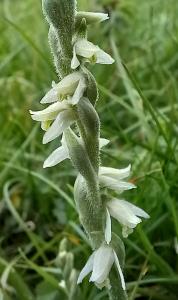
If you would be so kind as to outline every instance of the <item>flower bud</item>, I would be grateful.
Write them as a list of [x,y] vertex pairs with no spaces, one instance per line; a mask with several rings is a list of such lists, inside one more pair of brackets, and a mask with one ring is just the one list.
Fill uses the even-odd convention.
[[65,251],[67,251],[68,241],[66,238],[63,238],[60,243],[59,250],[60,252]]
[[66,262],[63,273],[64,274],[64,278],[68,279],[71,273],[73,268],[74,258],[73,253],[69,252],[68,251],[66,258]]
[[67,256],[67,252],[66,251],[62,251],[58,253],[58,255],[55,260],[55,264],[62,269],[63,269],[66,263]]
[[74,269],[72,269],[69,279],[70,291],[70,299],[76,299],[73,297],[75,297],[77,290],[77,285],[78,271]]

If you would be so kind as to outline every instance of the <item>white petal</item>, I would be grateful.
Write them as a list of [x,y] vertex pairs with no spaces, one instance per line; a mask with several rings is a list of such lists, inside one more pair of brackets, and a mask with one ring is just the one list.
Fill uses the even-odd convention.
[[84,17],[86,20],[87,24],[91,24],[104,21],[108,19],[109,19],[109,18],[108,14],[104,13],[98,13],[88,12],[81,11],[77,12],[77,13],[76,17],[82,20]]
[[66,76],[57,84],[57,89],[59,97],[61,95],[73,95],[73,94],[75,91],[81,78],[82,78],[82,74],[79,72],[74,72]]
[[107,207],[111,216],[113,217],[119,222],[123,225],[128,227],[131,228],[135,228],[137,224],[141,223],[141,219],[136,216],[123,202],[115,198],[107,202]]
[[44,136],[43,139],[43,144],[45,144],[53,140],[62,134],[64,130],[68,128],[74,121],[75,120],[73,115],[70,110],[67,110],[60,113],[59,114],[56,119],[51,126],[47,131]]
[[78,40],[75,44],[76,54],[86,58],[90,58],[98,51],[99,47],[94,45],[94,44],[90,42],[85,39],[82,39]]
[[135,185],[131,183],[118,180],[115,179],[111,177],[107,176],[101,176],[100,174],[99,178],[101,186],[107,188],[117,191],[118,193],[122,193],[123,191],[128,190],[135,188],[137,187]]
[[125,207],[129,207],[127,208],[129,209],[137,216],[142,217],[147,219],[151,217],[142,209],[129,202],[125,200],[121,200],[119,201],[125,205]]
[[80,273],[77,281],[77,284],[79,284],[83,281],[84,277],[85,277],[91,272],[93,268],[93,264],[95,252],[89,257],[89,258],[86,264]]
[[100,149],[105,146],[110,142],[109,140],[104,138],[100,138],[99,143],[99,145]]
[[96,53],[97,60],[96,63],[103,64],[113,64],[114,62],[114,60],[110,55],[99,48],[97,52]]
[[118,169],[107,167],[100,167],[100,174],[103,175],[111,177],[115,179],[122,179],[126,178],[130,175],[131,165],[130,165],[127,167],[122,169]]
[[83,78],[81,78],[77,87],[71,101],[72,105],[76,105],[79,101],[83,95],[86,88],[85,79]]
[[111,240],[111,234],[112,236],[111,229],[111,220],[109,212],[107,208],[106,209],[106,220],[105,235],[105,240],[107,244],[109,244]]
[[124,278],[120,264],[116,253],[117,252],[113,251],[114,253],[114,255],[115,263],[119,273],[121,281],[121,283],[123,290],[126,290],[126,287]]
[[69,103],[68,105],[67,101],[62,101],[64,102],[57,102],[50,105],[46,108],[42,110],[38,111],[31,111],[30,109],[30,113],[33,120],[42,122],[43,121],[54,120],[60,112],[61,112],[68,109],[69,107]]
[[75,69],[80,66],[80,62],[77,57],[76,53],[76,49],[74,44],[73,51],[73,57],[71,61],[71,68],[74,69]]
[[44,168],[50,167],[54,166],[58,164],[64,160],[68,158],[69,158],[69,154],[66,148],[62,146],[60,146],[60,147],[53,151],[45,161],[43,167]]
[[52,103],[58,101],[58,98],[56,86],[55,85],[52,89],[47,92],[45,96],[41,99],[40,103],[44,104],[45,103]]
[[97,250],[96,251],[94,257],[93,267],[93,271],[91,276],[90,281],[95,282],[99,284],[103,283],[107,278],[114,261],[113,251],[111,247],[104,245],[103,245]]

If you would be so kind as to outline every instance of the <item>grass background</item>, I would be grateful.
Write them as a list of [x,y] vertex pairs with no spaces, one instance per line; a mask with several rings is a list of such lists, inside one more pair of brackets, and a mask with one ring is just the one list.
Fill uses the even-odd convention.
[[[90,29],[89,38],[114,56],[116,63],[111,66],[95,66],[91,68],[97,80],[100,91],[100,98],[97,107],[102,123],[101,135],[111,140],[110,145],[102,150],[102,161],[105,166],[122,167],[132,163],[132,179],[139,188],[124,194],[125,199],[131,201],[146,210],[151,216],[150,220],[143,222],[125,242],[126,248],[126,259],[125,276],[128,288],[129,300],[140,299],[178,300],[178,258],[175,247],[176,235],[178,238],[178,210],[177,206],[178,184],[177,174],[178,170],[177,120],[178,116],[178,90],[177,86],[178,70],[178,22],[177,18],[178,2],[174,0],[115,0],[89,1],[81,0],[77,2],[81,10],[104,11],[110,12],[111,20]],[[71,295],[65,296],[65,290],[57,284],[65,277],[63,267],[55,258],[58,254],[60,241],[66,236],[68,243],[68,266],[77,270],[81,269],[91,252],[84,234],[80,226],[73,199],[73,185],[76,174],[68,161],[48,170],[43,170],[42,165],[44,160],[57,144],[42,145],[42,131],[31,119],[27,110],[40,108],[39,100],[51,86],[51,81],[57,79],[53,66],[47,39],[48,26],[42,15],[40,1],[32,0],[0,0],[0,121],[0,239],[0,299],[7,300],[11,299],[24,300],[34,299],[41,300],[72,299]],[[74,292],[78,299],[98,300],[107,298],[105,291],[99,291],[85,280],[82,286]],[[115,232],[120,233],[119,225],[114,223]],[[75,258],[72,263],[73,253]]]

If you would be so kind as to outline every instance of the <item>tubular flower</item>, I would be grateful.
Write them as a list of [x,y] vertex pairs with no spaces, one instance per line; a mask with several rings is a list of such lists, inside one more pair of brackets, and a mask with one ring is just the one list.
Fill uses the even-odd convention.
[[79,275],[79,277],[77,283],[80,284],[87,275],[91,272],[92,272],[91,276],[89,280],[90,282],[94,282],[97,286],[97,287],[102,288],[109,285],[108,283],[109,281],[108,276],[113,264],[115,263],[119,274],[123,290],[126,290],[124,278],[120,264],[116,253],[113,249],[113,248],[107,245],[103,244],[97,249],[93,253],[89,258],[86,264]]
[[115,61],[114,60],[112,57],[97,46],[90,42],[85,39],[78,39],[75,43],[73,47],[73,57],[71,63],[71,67],[72,69],[76,69],[80,64],[80,62],[77,56],[81,56],[81,57],[85,58],[85,61],[93,63],[104,64],[111,64]]
[[101,187],[105,187],[117,191],[118,193],[122,193],[123,191],[135,188],[137,187],[134,184],[121,180],[129,176],[131,167],[129,164],[129,166],[123,169],[118,169],[106,167],[100,167],[99,174],[99,179]]
[[105,235],[107,243],[109,243],[111,239],[111,225],[110,216],[111,216],[117,220],[122,226],[122,234],[124,238],[127,238],[130,233],[132,233],[134,228],[142,221],[140,217],[147,219],[149,218],[149,216],[145,211],[138,207],[128,202],[128,201],[116,199],[115,198],[107,202],[106,207],[107,212],[106,221],[106,228]]

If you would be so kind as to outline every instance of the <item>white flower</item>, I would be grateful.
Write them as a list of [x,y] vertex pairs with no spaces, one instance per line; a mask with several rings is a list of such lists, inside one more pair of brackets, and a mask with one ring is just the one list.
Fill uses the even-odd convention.
[[57,84],[53,83],[52,85],[52,89],[44,96],[40,102],[43,104],[57,102],[58,100],[62,100],[67,98],[69,95],[71,98],[71,103],[74,105],[78,102],[83,95],[84,91],[86,87],[85,80],[83,76],[80,72],[73,72],[65,77],[58,83]]
[[80,72],[75,72],[63,78],[58,84],[53,84],[53,88],[45,95],[41,101],[41,103],[52,103],[46,108],[40,111],[30,111],[33,120],[40,121],[42,129],[46,131],[46,132],[43,138],[43,143],[45,144],[51,141],[61,135],[63,131],[69,127],[75,120],[74,112],[73,111],[72,106],[76,105],[79,102],[83,95],[86,87],[85,80],[83,76]]
[[[62,145],[51,153],[47,159],[45,161],[43,167],[45,168],[54,166],[58,164],[64,160],[66,159],[70,159],[68,150],[64,135],[63,136],[61,142]],[[109,142],[109,140],[102,138],[100,138],[100,149],[104,146],[108,144]]]
[[[75,117],[72,109],[72,105],[70,100],[64,100],[66,101],[58,102],[54,103],[50,105],[45,109],[40,111],[30,111],[33,120],[39,121],[42,122],[42,129],[47,130],[43,138],[43,143],[45,144],[51,141],[61,135],[63,131],[69,127],[75,120]],[[51,124],[51,123],[52,121],[55,121]]]
[[86,61],[94,63],[105,64],[112,64],[114,61],[112,57],[97,46],[90,42],[85,39],[80,39],[74,44],[73,51],[73,57],[71,63],[71,67],[72,69],[76,69],[80,64],[80,62],[77,56],[81,56],[81,57],[85,58]]
[[122,226],[122,234],[124,238],[127,238],[130,233],[132,233],[134,228],[142,221],[140,217],[145,218],[149,218],[149,216],[145,211],[138,207],[124,200],[119,200],[115,198],[107,202],[107,214],[105,237],[108,244],[111,240],[110,235],[111,237],[111,226],[110,215],[118,221]]
[[113,264],[114,263],[115,263],[119,273],[123,290],[126,290],[124,278],[116,252],[109,246],[104,244],[103,244],[96,250],[93,253],[89,258],[86,264],[82,270],[79,276],[77,283],[80,284],[87,275],[91,272],[92,272],[89,282],[94,282],[97,286],[97,287],[101,288],[108,285],[108,279],[109,273]]
[[99,23],[104,21],[108,19],[109,19],[109,18],[108,14],[104,13],[100,13],[90,12],[78,11],[76,15],[76,19],[82,20],[84,17],[86,20],[87,24]]
[[129,166],[123,169],[118,169],[106,167],[100,167],[99,174],[99,178],[101,186],[104,187],[115,190],[120,193],[121,193],[126,190],[132,189],[136,187],[134,184],[121,180],[129,176],[131,167],[129,164]]

